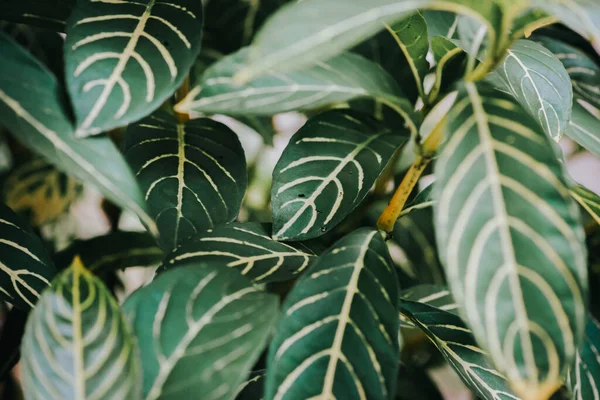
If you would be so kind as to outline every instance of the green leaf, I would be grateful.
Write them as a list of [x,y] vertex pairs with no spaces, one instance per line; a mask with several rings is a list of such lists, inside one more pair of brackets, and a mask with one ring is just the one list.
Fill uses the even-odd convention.
[[556,22],[554,18],[543,11],[538,9],[529,9],[519,15],[513,20],[511,30],[511,36],[514,40],[522,37],[529,38],[534,31],[549,24]]
[[223,58],[207,70],[199,82],[175,108],[178,112],[187,113],[191,111],[207,113],[219,113],[231,115],[273,115],[280,112],[311,110],[330,104],[343,102],[360,97],[371,97],[399,104],[400,109],[406,114],[411,114],[412,106],[404,98],[402,92],[391,76],[374,63],[356,54],[346,53],[325,62],[321,62],[306,70],[284,74],[275,73],[269,74],[243,85],[238,85],[232,80],[232,76],[243,67],[249,50],[243,49],[238,52]]
[[375,0],[371,1],[355,0],[304,0],[300,2],[294,2],[279,9],[264,25],[257,35],[251,46],[250,63],[237,73],[236,80],[246,82],[268,72],[284,72],[301,69],[320,61],[326,60],[361,42],[384,28],[385,23],[392,25],[418,9],[429,8],[448,11],[469,13],[488,27],[488,34],[495,37],[500,28],[501,12],[496,2],[482,2],[478,0]]
[[408,135],[391,131],[375,120],[349,110],[332,110],[310,119],[291,139],[278,162],[273,173],[272,202],[274,224],[273,229],[273,238],[277,240],[299,240],[317,237],[330,230],[355,208],[360,204],[395,151],[408,140]]
[[584,330],[587,293],[586,253],[579,213],[566,185],[561,164],[557,159],[551,143],[536,122],[513,100],[486,86],[466,83],[448,117],[447,140],[435,167],[437,200],[434,205],[437,242],[446,270],[451,290],[479,343],[487,351],[499,371],[505,374],[516,393],[528,399],[547,398],[560,386],[563,374],[573,359]]
[[579,185],[575,185],[571,190],[571,194],[572,196],[599,225],[600,223],[600,196],[588,189],[583,186]]
[[49,285],[51,279],[56,275],[56,269],[41,241],[26,223],[8,207],[0,202],[0,299],[4,299],[17,307],[26,310],[33,307],[40,295],[41,291]]
[[546,37],[540,37],[535,39],[543,45],[555,55],[563,64],[570,77],[573,87],[574,95],[579,98],[589,103],[595,107],[600,109],[600,90],[598,87],[600,80],[600,67],[589,55],[575,47],[561,41]]
[[600,390],[600,324],[593,316],[589,315],[585,333],[585,339],[578,351],[574,365],[571,368],[567,378],[566,385],[571,393],[573,399],[593,399],[598,398]]
[[399,356],[397,303],[398,295],[398,286],[389,255],[381,237],[375,230],[361,229],[341,239],[316,261],[299,280],[286,299],[283,309],[282,317],[269,350],[266,387],[266,398],[276,400],[302,400],[310,398],[336,399],[391,399],[395,392]]
[[440,36],[449,39],[455,38],[458,21],[458,17],[455,13],[435,10],[425,10],[421,13],[427,22],[429,38],[431,42],[435,37]]
[[45,290],[27,322],[22,345],[22,370],[25,398],[40,399],[139,399],[141,392],[141,367],[135,340],[117,302],[100,280],[96,278],[76,259],[71,267],[56,278],[51,287]]
[[458,307],[459,307],[450,291],[445,286],[429,284],[424,284],[422,285],[418,285],[402,291],[400,296],[403,301],[407,301],[425,304],[445,312],[447,312],[458,315]]
[[431,184],[416,194],[415,198],[409,202],[401,212],[401,216],[407,215],[414,211],[433,207],[434,202],[433,191],[435,185]]
[[161,244],[164,249],[171,250],[190,237],[204,230],[215,226],[220,223],[233,221],[238,215],[247,185],[246,166],[244,152],[235,133],[225,125],[206,118],[194,120],[184,123],[178,121],[165,112],[158,112],[128,128],[124,144],[125,157],[136,174],[140,187],[144,191],[150,215],[155,219],[161,236]]
[[230,399],[243,381],[263,350],[269,335],[274,328],[278,313],[278,297],[260,291],[236,271],[217,265],[192,265],[171,270],[160,275],[149,285],[135,292],[125,303],[124,307],[132,324],[140,346],[144,379],[143,391],[145,400],[198,398],[205,399]]
[[245,382],[244,382],[239,386],[237,395],[235,396],[235,400],[264,400],[264,383],[266,376],[266,370],[260,370],[258,371],[253,371]]
[[466,70],[467,54],[461,48],[457,46],[451,41],[443,37],[439,36],[431,39],[431,49],[436,62],[435,71],[435,79],[434,84],[429,94],[429,102],[432,103],[438,98],[439,94],[447,92],[452,86],[456,82],[463,78]]
[[460,318],[455,314],[438,309],[429,305],[403,300],[400,304],[400,312],[422,330],[440,351],[444,357],[466,385],[481,398],[487,400],[520,400],[510,390],[504,377],[489,364],[486,352],[479,348],[471,332]]
[[427,24],[421,14],[417,12],[392,26],[386,25],[386,29],[372,38],[362,43],[352,50],[377,63],[382,67],[395,79],[412,103],[419,97],[424,97],[423,80],[429,69],[429,62],[425,59],[430,46],[427,31]]
[[98,188],[102,194],[115,203],[136,213],[151,232],[156,233],[155,224],[145,211],[144,199],[126,162],[109,138],[103,137],[78,140],[73,137],[73,130],[62,93],[63,89],[52,75],[34,58],[5,36],[0,35],[0,52],[3,56],[3,61],[0,65],[0,120],[22,143],[44,157],[60,169]]
[[221,225],[207,231],[188,241],[169,255],[163,264],[162,270],[178,266],[183,261],[190,260],[200,263],[208,263],[219,264],[236,269],[255,283],[283,281],[292,279],[307,268],[314,255],[312,251],[306,248],[299,243],[294,246],[271,239],[270,235],[271,229],[270,225],[254,222],[236,223]]
[[504,61],[490,76],[491,81],[502,91],[514,97],[529,114],[536,119],[545,132],[553,139],[557,141],[561,138],[566,128],[571,115],[573,96],[573,88],[568,73],[563,65],[557,57],[541,45],[535,42],[527,40],[518,40],[507,51],[507,55]]
[[573,109],[571,119],[566,129],[565,134],[586,149],[600,158],[600,121],[599,117],[593,114],[578,102],[576,100],[573,105]]
[[117,231],[89,239],[74,241],[71,245],[54,256],[54,260],[59,270],[63,269],[69,266],[75,256],[79,256],[90,272],[99,275],[108,272],[120,270],[136,266],[154,266],[160,264],[165,254],[158,246],[152,236],[145,232],[136,232]]
[[55,0],[51,1],[43,0],[5,0],[0,3],[0,19],[12,22],[20,23],[49,29],[57,31],[64,32],[66,25],[66,21],[68,17],[75,5],[76,0]]
[[66,80],[75,113],[77,129],[76,135],[81,137],[95,134],[134,122],[148,115],[162,104],[182,82],[200,50],[202,30],[202,5],[200,1],[186,0],[163,1],[151,0],[144,2],[105,0],[80,0],[69,18],[65,45]]

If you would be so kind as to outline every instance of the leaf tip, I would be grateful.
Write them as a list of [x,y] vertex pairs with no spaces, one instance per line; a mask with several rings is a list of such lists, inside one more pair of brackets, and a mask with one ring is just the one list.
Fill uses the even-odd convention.
[[72,269],[74,273],[76,273],[80,275],[89,272],[83,263],[80,256],[79,255],[75,255],[72,261],[71,265],[71,269]]

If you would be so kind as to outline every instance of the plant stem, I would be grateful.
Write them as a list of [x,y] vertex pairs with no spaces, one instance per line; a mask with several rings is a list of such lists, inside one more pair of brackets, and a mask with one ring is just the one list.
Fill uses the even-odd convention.
[[[187,96],[190,90],[190,80],[189,75],[187,75],[181,85],[177,90],[175,94],[176,101],[180,101]],[[184,123],[190,120],[190,117],[188,113],[180,113],[175,111],[177,117],[180,122]]]

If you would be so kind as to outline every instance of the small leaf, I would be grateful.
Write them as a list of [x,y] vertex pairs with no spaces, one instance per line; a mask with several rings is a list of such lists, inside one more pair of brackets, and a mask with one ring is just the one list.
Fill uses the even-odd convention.
[[164,112],[159,112],[128,128],[124,144],[125,157],[136,174],[140,187],[144,192],[150,215],[155,219],[161,236],[161,243],[163,248],[170,250],[176,247],[189,237],[223,222],[229,222],[237,218],[246,188],[247,182],[244,152],[235,133],[225,125],[207,118],[194,120],[185,123],[179,122]]
[[74,241],[69,247],[55,254],[54,259],[59,271],[69,266],[75,256],[79,256],[89,271],[97,275],[101,275],[107,272],[116,271],[136,266],[154,266],[160,264],[165,254],[158,246],[152,236],[145,232],[135,232],[115,231],[102,236],[98,236],[90,239]]
[[571,190],[571,195],[585,210],[599,225],[600,223],[600,196],[586,188],[580,185],[575,185]]
[[550,141],[536,122],[513,100],[486,86],[466,83],[448,117],[447,140],[435,167],[437,179],[435,189],[437,201],[434,205],[437,243],[447,274],[451,290],[479,344],[487,351],[499,371],[505,373],[514,391],[526,399],[547,398],[561,385],[562,376],[574,358],[584,328],[587,291],[586,251],[579,213],[566,185],[563,170]]
[[436,62],[435,71],[435,79],[434,84],[429,94],[430,103],[435,101],[438,97],[440,93],[446,93],[453,84],[463,78],[465,73],[467,58],[467,54],[461,48],[457,46],[451,41],[443,37],[439,36],[431,39],[431,49]]
[[299,280],[286,299],[283,309],[283,315],[269,351],[266,387],[266,398],[276,400],[302,400],[310,398],[336,399],[363,399],[376,400],[391,399],[395,392],[399,356],[397,303],[398,295],[398,284],[385,244],[376,231],[362,228],[341,239],[319,258]]
[[424,284],[422,285],[414,286],[401,292],[400,296],[403,301],[409,301],[428,305],[437,309],[457,315],[458,315],[458,305],[450,291],[446,287],[441,285]]
[[3,0],[0,4],[0,19],[12,22],[25,24],[45,28],[56,31],[65,32],[66,22],[68,17],[75,5],[76,0],[55,0],[51,1],[29,0]]
[[303,247],[301,243],[296,244],[296,247],[282,242],[274,241],[270,236],[271,226],[254,222],[220,225],[201,234],[185,243],[169,255],[163,264],[162,270],[178,266],[182,261],[191,260],[198,263],[208,263],[219,264],[236,269],[255,283],[260,283],[282,281],[292,279],[307,268],[314,255],[311,251]]
[[278,162],[273,173],[272,204],[274,218],[273,237],[277,240],[299,240],[317,237],[332,229],[363,200],[395,151],[408,140],[408,136],[392,132],[377,121],[355,112],[347,110],[334,110],[319,115],[309,120],[291,139]]
[[478,347],[471,332],[457,315],[449,312],[443,311],[429,305],[403,300],[400,304],[400,312],[422,330],[437,347],[453,369],[457,372],[463,383],[481,398],[487,400],[520,400],[510,390],[504,377],[489,364],[486,353]]
[[268,337],[274,327],[278,312],[277,297],[260,291],[236,271],[216,265],[192,265],[171,270],[160,275],[149,285],[135,292],[125,303],[124,307],[133,325],[141,351],[144,380],[144,396],[145,400],[194,398],[203,399],[228,399],[232,397],[261,353]]
[[566,129],[565,134],[586,149],[598,157],[600,157],[600,118],[592,113],[578,102],[576,100],[573,105],[572,117],[571,118]]
[[3,185],[2,195],[5,203],[17,213],[28,215],[32,225],[37,227],[53,221],[67,212],[71,206],[79,198],[84,186],[78,181],[65,174],[41,158],[35,158],[14,169],[8,176]]
[[44,291],[37,306],[30,315],[27,322],[22,347],[22,370],[25,398],[56,399],[139,399],[141,391],[141,366],[135,341],[117,303],[100,280],[87,271],[79,259],[75,259],[72,266],[53,281],[52,287]]
[[573,88],[568,73],[563,65],[557,57],[541,45],[535,42],[526,40],[519,40],[507,51],[507,55],[504,61],[490,76],[490,80],[501,90],[513,96],[530,115],[535,118],[546,133],[557,142],[561,138],[566,128],[571,115],[573,92]]
[[43,289],[47,287],[56,273],[56,269],[41,241],[32,231],[22,219],[6,206],[0,203],[0,297],[19,308],[26,310],[33,307]]
[[315,109],[329,104],[342,102],[361,97],[372,97],[398,104],[406,115],[412,114],[412,107],[404,97],[402,92],[391,76],[374,63],[356,54],[345,53],[325,62],[320,62],[308,69],[287,74],[271,73],[242,85],[235,84],[232,77],[244,66],[249,49],[244,49],[222,59],[208,69],[199,82],[191,91],[175,108],[178,112],[187,113],[191,111],[207,113],[221,113],[231,115],[272,115],[283,112]]
[[152,233],[156,233],[155,224],[145,211],[144,199],[127,164],[110,139],[106,137],[78,140],[73,137],[73,130],[62,95],[63,89],[52,75],[39,62],[8,38],[0,33],[0,52],[3,56],[3,61],[0,65],[0,122],[17,136],[20,142],[44,157],[63,171],[71,173],[82,181],[93,185],[99,189],[104,196],[119,205],[136,213]]
[[416,194],[415,198],[409,202],[402,211],[401,216],[407,215],[414,211],[433,207],[434,202],[434,198],[433,193],[434,186],[435,185],[431,184]]
[[175,90],[183,80],[199,52],[202,32],[202,4],[198,1],[186,0],[137,2],[124,0],[80,0],[69,18],[65,45],[66,80],[74,108],[77,125],[76,135],[81,137],[95,134],[128,124],[145,117],[161,105]]
[[600,390],[600,324],[593,316],[589,315],[585,333],[585,339],[578,351],[574,364],[571,368],[567,378],[566,385],[571,393],[573,399],[596,399]]

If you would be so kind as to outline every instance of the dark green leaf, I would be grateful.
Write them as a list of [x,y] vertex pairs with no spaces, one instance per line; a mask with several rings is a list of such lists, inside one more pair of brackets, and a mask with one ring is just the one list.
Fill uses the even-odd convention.
[[235,223],[218,226],[205,232],[185,243],[168,256],[163,265],[163,269],[168,269],[186,260],[192,260],[199,263],[204,262],[221,265],[236,269],[256,283],[282,281],[292,279],[298,274],[306,269],[314,254],[299,243],[295,244],[295,247],[282,242],[274,241],[270,236],[271,226],[253,222],[247,223]]
[[54,77],[41,64],[8,38],[0,34],[0,52],[4,60],[0,63],[0,113],[1,123],[17,136],[22,143],[44,157],[60,169],[72,174],[81,180],[97,187],[103,195],[117,204],[136,213],[151,232],[156,233],[155,224],[145,211],[144,199],[126,162],[109,138],[92,138],[85,140],[78,140],[73,137],[73,127],[68,117],[61,88]]
[[75,5],[76,0],[4,0],[0,2],[0,19],[8,21],[26,24],[51,29],[57,31],[64,32],[66,27],[66,21]]
[[566,135],[577,142],[583,147],[600,158],[600,118],[593,114],[578,102],[576,100],[573,105],[572,115],[565,132]]
[[599,397],[600,387],[600,325],[596,319],[590,315],[586,326],[585,335],[585,339],[578,351],[574,364],[571,368],[567,378],[566,385],[571,393],[573,399],[595,399]]
[[444,93],[456,82],[464,76],[466,67],[467,55],[461,48],[457,46],[451,41],[443,37],[439,36],[431,39],[431,49],[436,62],[435,71],[435,79],[434,84],[429,95],[430,103],[437,99],[440,93]]
[[437,178],[435,212],[436,234],[441,257],[445,265],[450,287],[480,345],[487,351],[500,372],[505,374],[516,392],[526,398],[547,398],[560,386],[563,374],[573,360],[584,328],[587,291],[586,253],[579,213],[566,185],[562,166],[557,159],[550,141],[536,122],[513,100],[486,86],[466,83],[448,117],[447,140],[435,167]]
[[457,315],[436,308],[429,305],[403,300],[400,304],[400,312],[422,330],[441,352],[452,368],[456,371],[463,382],[479,397],[486,400],[520,400],[510,390],[504,377],[489,364],[486,353],[478,347],[471,332]]
[[404,216],[414,211],[433,207],[434,200],[433,195],[434,184],[431,184],[419,192],[417,194],[404,208],[402,211],[401,216]]
[[317,260],[300,279],[286,299],[282,317],[269,351],[266,388],[266,398],[276,400],[302,400],[310,398],[336,399],[363,399],[376,400],[391,399],[395,392],[399,353],[397,301],[398,297],[398,285],[385,244],[375,230],[361,229],[343,238]]
[[43,289],[47,287],[56,273],[56,269],[41,241],[32,231],[24,221],[5,205],[0,203],[0,297],[20,308],[26,310],[33,307]]
[[140,187],[144,192],[150,215],[155,219],[161,236],[161,243],[163,248],[170,250],[176,247],[188,238],[217,224],[234,220],[238,215],[247,185],[246,166],[244,152],[235,133],[225,125],[207,118],[194,120],[184,123],[178,121],[165,112],[159,112],[129,127],[125,138],[124,147],[125,157],[136,174]]
[[448,312],[453,314],[458,315],[458,306],[449,290],[445,286],[439,285],[425,284],[412,287],[401,292],[400,296],[402,300],[426,304],[442,311]]
[[192,265],[171,270],[160,275],[149,285],[135,292],[125,303],[124,307],[134,328],[141,351],[144,380],[144,396],[146,400],[163,399],[231,399],[262,351],[268,337],[274,327],[278,313],[278,302],[276,296],[261,292],[236,271],[217,265]]
[[571,195],[600,226],[600,196],[588,189],[580,185],[575,185],[571,190]]
[[188,0],[161,1],[149,0],[144,2],[109,0],[80,0],[69,18],[65,45],[66,79],[75,113],[78,136],[87,136],[129,124],[146,116],[160,106],[175,90],[183,80],[199,52],[202,32],[202,5],[200,1]]
[[332,110],[310,119],[291,139],[276,166],[273,174],[272,205],[274,218],[273,237],[277,240],[301,240],[319,236],[333,228],[363,200],[395,151],[408,140],[408,135],[389,130],[380,122],[349,110]]
[[141,390],[141,367],[135,340],[122,314],[118,304],[99,279],[95,277],[76,259],[71,267],[53,280],[52,287],[44,291],[37,305],[28,318],[22,345],[22,364],[23,386],[26,398],[37,399],[139,399]]

